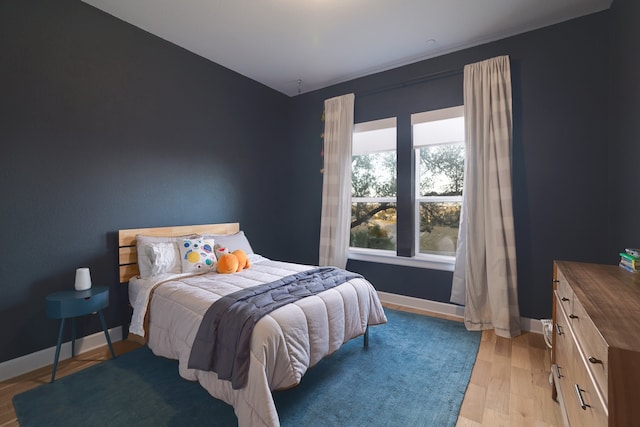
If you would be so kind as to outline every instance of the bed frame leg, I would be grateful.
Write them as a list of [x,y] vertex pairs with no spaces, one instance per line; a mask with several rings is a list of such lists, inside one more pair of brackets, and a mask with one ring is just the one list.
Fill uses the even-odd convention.
[[369,334],[369,327],[367,326],[365,330],[364,337],[364,348],[368,348]]

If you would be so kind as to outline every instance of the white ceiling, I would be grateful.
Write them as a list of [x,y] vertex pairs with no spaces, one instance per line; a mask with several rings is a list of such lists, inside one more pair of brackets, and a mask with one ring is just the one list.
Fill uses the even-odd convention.
[[199,55],[290,96],[329,86],[333,84],[517,34],[609,8],[613,0],[179,0],[82,0],[99,9]]

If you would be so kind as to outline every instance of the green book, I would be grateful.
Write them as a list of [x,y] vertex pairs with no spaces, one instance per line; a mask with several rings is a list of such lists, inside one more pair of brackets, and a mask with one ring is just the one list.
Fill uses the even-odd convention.
[[631,261],[636,261],[640,260],[640,257],[637,257],[629,254],[625,252],[620,252],[619,255],[623,258],[627,259]]

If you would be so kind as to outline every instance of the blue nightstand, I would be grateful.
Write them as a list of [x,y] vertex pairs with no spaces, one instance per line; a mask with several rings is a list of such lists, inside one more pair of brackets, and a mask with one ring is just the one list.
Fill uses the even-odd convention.
[[72,322],[72,357],[75,356],[76,321],[75,317],[96,313],[98,314],[112,357],[115,358],[115,356],[102,311],[105,308],[109,305],[109,288],[104,286],[98,286],[84,291],[77,291],[73,290],[56,292],[46,297],[46,313],[49,318],[57,319],[61,319],[61,323],[54,361],[51,382],[55,381],[55,375],[57,367],[64,328],[65,320],[70,318]]

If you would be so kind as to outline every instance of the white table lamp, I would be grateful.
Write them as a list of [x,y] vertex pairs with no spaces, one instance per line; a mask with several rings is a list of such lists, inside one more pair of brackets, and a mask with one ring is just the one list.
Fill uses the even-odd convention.
[[90,272],[89,268],[79,268],[76,270],[75,283],[75,289],[78,291],[82,291],[87,290],[91,288],[91,281]]

